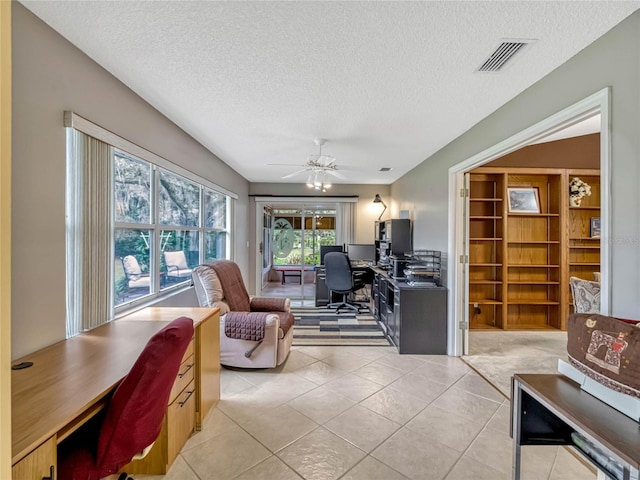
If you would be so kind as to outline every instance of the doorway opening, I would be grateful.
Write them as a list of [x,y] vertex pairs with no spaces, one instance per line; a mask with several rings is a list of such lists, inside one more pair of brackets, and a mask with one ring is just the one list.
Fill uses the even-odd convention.
[[288,205],[270,207],[265,212],[266,228],[264,228],[263,244],[270,243],[270,248],[263,250],[263,266],[269,269],[263,278],[262,291],[264,295],[286,297],[290,298],[301,306],[313,306],[315,302],[315,271],[320,262],[320,246],[336,244],[336,208]]
[[276,197],[271,198],[259,197],[256,201],[256,240],[260,246],[256,269],[256,290],[258,295],[285,297],[292,299],[292,306],[308,308],[317,306],[316,296],[318,288],[324,285],[316,282],[317,269],[321,262],[320,251],[322,246],[337,245],[341,246],[352,241],[354,236],[353,229],[345,227],[354,225],[353,219],[357,198],[342,199],[337,197],[330,200],[300,197],[296,198]]
[[[607,238],[610,227],[609,172],[610,164],[610,139],[609,124],[610,94],[609,89],[604,89],[498,144],[450,168],[449,173],[450,188],[449,209],[449,222],[451,233],[449,246],[450,258],[460,259],[459,263],[449,270],[448,279],[452,294],[449,300],[448,333],[448,354],[457,356],[467,354],[469,347],[469,309],[479,308],[469,304],[469,200],[464,194],[469,187],[465,180],[465,174],[470,171],[573,126],[593,117],[600,116],[600,192],[601,238]],[[601,312],[606,315],[610,309],[609,265],[610,249],[606,242],[602,242],[600,254],[601,302]]]

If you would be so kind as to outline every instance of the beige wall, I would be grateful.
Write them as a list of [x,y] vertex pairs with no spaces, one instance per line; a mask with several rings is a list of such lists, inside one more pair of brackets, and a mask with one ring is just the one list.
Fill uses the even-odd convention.
[[446,250],[450,234],[448,230],[448,169],[459,163],[565,108],[606,87],[611,87],[611,147],[612,159],[611,172],[612,236],[602,240],[611,246],[612,314],[628,318],[640,318],[640,204],[637,186],[640,174],[640,12],[636,12],[594,43],[425,161],[392,185],[391,191],[396,207],[414,209],[414,245]]
[[[203,177],[237,194],[239,198],[236,205],[237,223],[234,231],[236,259],[245,273],[248,265],[247,252],[248,182],[129,89],[18,3],[13,1],[13,178],[12,319],[12,357],[16,358],[65,338],[65,130],[63,126],[63,111],[70,110],[142,147]],[[174,297],[166,302],[184,302],[194,297],[189,291],[182,296]]]
[[11,362],[11,245],[11,99],[11,2],[0,2],[0,478],[10,478],[11,474],[11,372],[10,368]]

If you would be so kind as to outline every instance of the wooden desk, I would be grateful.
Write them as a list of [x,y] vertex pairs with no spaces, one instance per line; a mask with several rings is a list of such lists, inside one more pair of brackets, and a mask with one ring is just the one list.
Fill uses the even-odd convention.
[[[640,424],[581,389],[579,385],[561,374],[516,374],[513,378],[511,406],[511,435],[514,441],[513,458],[513,480],[520,480],[520,446],[531,445],[573,445],[571,434],[576,431],[596,446],[598,450],[622,465],[622,479],[638,480],[640,465]],[[606,466],[600,464],[593,458],[582,456],[600,470],[606,470]],[[598,478],[606,478],[600,474]]]
[[17,360],[13,364],[29,361],[35,364],[30,368],[12,371],[12,459],[14,479],[22,480],[41,479],[49,474],[49,469],[36,471],[30,464],[33,456],[55,465],[55,446],[60,440],[84,423],[102,408],[101,402],[130,370],[149,338],[175,318],[185,316],[193,319],[196,335],[197,372],[201,374],[198,385],[200,401],[196,421],[198,426],[208,410],[219,398],[219,308],[159,308],[151,307],[58,343]]
[[[201,394],[197,397],[196,410],[196,430],[200,430],[205,415],[218,401],[220,397],[220,368],[219,309],[195,307],[191,308],[177,307],[149,307],[124,317],[121,321],[143,321],[168,322],[181,316],[185,316],[194,320],[196,340],[195,344],[197,361],[196,366],[196,385]],[[200,323],[210,319],[209,324],[199,327]],[[215,313],[209,313],[215,309]]]

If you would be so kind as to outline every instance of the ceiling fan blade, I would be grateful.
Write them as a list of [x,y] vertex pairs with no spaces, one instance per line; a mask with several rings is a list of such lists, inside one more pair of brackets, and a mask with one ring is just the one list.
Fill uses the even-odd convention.
[[299,174],[307,171],[309,169],[302,169],[286,175],[280,178],[285,179],[290,178]]
[[347,178],[336,170],[325,170],[325,173],[329,174],[341,179],[345,179]]
[[290,164],[272,163],[268,163],[264,165],[273,166],[280,166],[297,167],[301,167],[308,166],[305,164]]

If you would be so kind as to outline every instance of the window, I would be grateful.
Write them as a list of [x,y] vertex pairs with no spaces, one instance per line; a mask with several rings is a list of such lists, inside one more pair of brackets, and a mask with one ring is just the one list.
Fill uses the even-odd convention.
[[229,246],[228,220],[229,216],[229,200],[227,196],[204,187],[204,233],[205,237],[204,248],[204,261],[206,262],[217,259],[228,258]]
[[189,284],[193,267],[203,262],[232,256],[230,232],[232,228],[235,194],[161,157],[130,142],[71,112],[64,112],[67,142],[66,198],[65,207],[66,229],[66,274],[67,338],[107,322],[117,314],[132,306],[152,301]]
[[113,305],[118,309],[190,283],[192,268],[203,262],[229,257],[229,241],[230,198],[198,183],[116,149],[113,160],[114,166],[113,196],[114,200],[114,286]]
[[273,212],[273,222],[286,220],[293,228],[293,247],[284,255],[273,254],[273,265],[300,265],[303,258],[306,265],[318,265],[320,261],[320,245],[334,245],[336,241],[336,209],[280,209],[276,208]]

